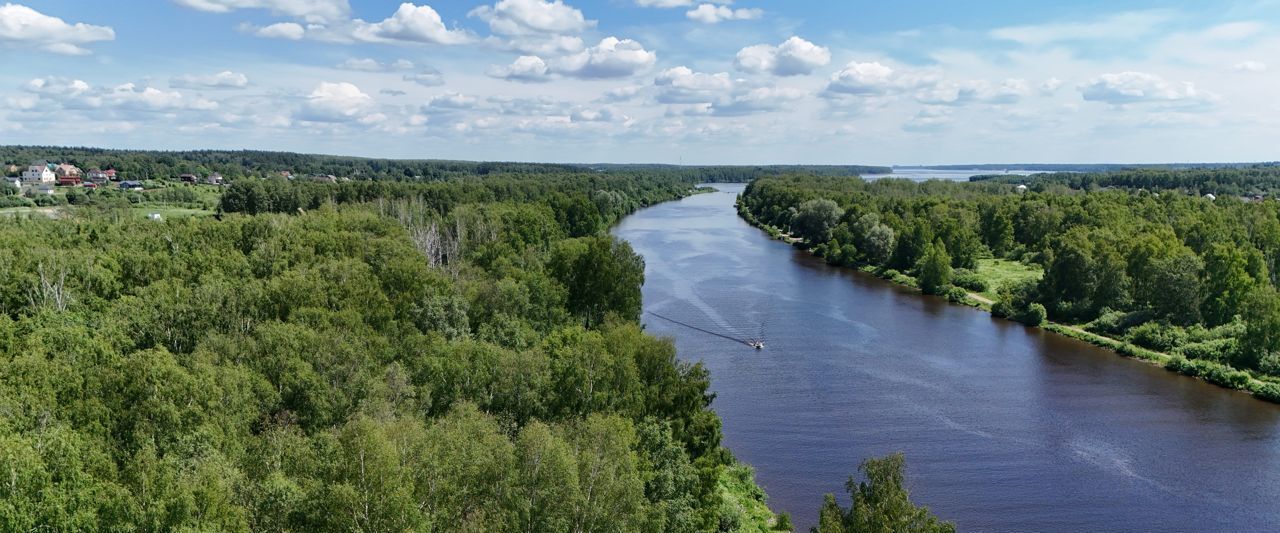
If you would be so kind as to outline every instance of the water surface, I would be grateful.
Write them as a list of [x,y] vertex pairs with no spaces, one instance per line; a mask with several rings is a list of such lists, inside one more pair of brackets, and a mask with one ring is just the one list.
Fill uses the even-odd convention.
[[674,337],[682,359],[701,361],[709,368],[727,446],[742,460],[753,465],[774,510],[791,512],[800,531],[812,524],[823,493],[839,493],[861,459],[903,450],[908,458],[908,482],[914,499],[968,531],[1280,531],[1280,407],[1194,380],[1063,337],[992,318],[986,313],[914,294],[886,282],[844,269],[831,268],[740,221],[732,205],[741,185],[718,185],[724,192],[700,195],[643,210],[624,220],[614,231],[646,258],[645,310],[741,338],[764,335],[767,345],[763,352],[647,315],[643,321],[651,333]]

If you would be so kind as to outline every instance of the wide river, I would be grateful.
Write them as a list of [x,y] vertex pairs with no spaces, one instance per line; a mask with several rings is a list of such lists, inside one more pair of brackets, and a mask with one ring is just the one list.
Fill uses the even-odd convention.
[[[829,266],[766,236],[737,217],[733,205],[742,185],[717,185],[723,192],[704,194],[642,210],[624,220],[614,231],[645,257],[644,322],[650,332],[674,338],[682,359],[703,362],[710,370],[726,444],[740,460],[752,464],[774,510],[791,512],[800,532],[813,524],[823,493],[843,493],[845,482],[863,458],[905,451],[908,484],[914,500],[967,531],[1280,531],[1280,407],[1159,369],[1080,342],[990,317],[987,313],[921,296],[869,276]],[[761,351],[676,324],[651,313],[733,337],[764,337],[767,347]]]

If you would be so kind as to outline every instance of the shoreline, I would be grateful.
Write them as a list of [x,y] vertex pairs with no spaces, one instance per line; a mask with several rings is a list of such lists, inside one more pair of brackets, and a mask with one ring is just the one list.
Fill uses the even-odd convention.
[[[1120,356],[1142,362],[1223,388],[1243,393],[1267,403],[1280,404],[1280,383],[1258,379],[1250,373],[1213,361],[1189,359],[1182,356],[1155,351],[1124,341],[1090,332],[1079,326],[1046,320],[1043,324],[1036,326],[1026,325],[1027,328],[1037,328],[1110,351]],[[739,198],[735,205],[739,218],[773,238],[812,255],[812,251],[803,248],[803,240],[789,235],[777,228],[762,223],[748,212],[744,212]],[[914,278],[903,274],[893,278],[883,276],[881,270],[870,266],[848,267],[831,265],[838,268],[855,270],[912,290],[920,295],[925,295],[914,283]],[[982,295],[966,290],[967,298],[959,302],[943,298],[951,303],[985,311],[989,314],[995,302]]]

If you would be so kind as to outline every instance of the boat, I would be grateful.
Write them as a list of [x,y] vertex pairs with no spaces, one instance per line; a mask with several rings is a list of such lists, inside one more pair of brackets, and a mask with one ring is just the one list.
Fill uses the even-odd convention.
[[762,350],[764,347],[764,343],[761,341],[753,341],[749,343],[749,344],[757,350]]

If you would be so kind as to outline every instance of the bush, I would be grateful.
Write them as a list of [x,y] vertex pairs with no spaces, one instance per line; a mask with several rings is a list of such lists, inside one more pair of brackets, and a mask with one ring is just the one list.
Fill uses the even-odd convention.
[[1047,310],[1041,303],[1032,303],[1021,315],[1017,320],[1029,326],[1041,326],[1047,319]]
[[1266,374],[1280,376],[1280,352],[1276,352],[1267,355],[1262,358],[1259,363],[1259,370]]
[[1188,338],[1186,330],[1178,326],[1157,322],[1148,322],[1129,331],[1126,337],[1128,341],[1143,347],[1159,351],[1169,352],[1180,346],[1187,344]]
[[1200,342],[1191,342],[1174,349],[1173,352],[1189,359],[1206,360],[1222,363],[1230,359],[1230,356],[1238,350],[1238,343],[1235,338],[1209,340]]
[[967,290],[961,287],[951,286],[945,290],[944,294],[947,300],[955,303],[968,304],[970,301]]
[[789,513],[784,512],[777,515],[773,530],[778,531],[792,531],[794,527]]
[[0,208],[21,207],[30,207],[34,205],[31,200],[17,195],[13,195],[11,196],[4,196],[0,197]]
[[1274,403],[1280,403],[1280,385],[1272,383],[1266,383],[1256,387],[1253,391],[1255,397]]
[[885,279],[894,279],[901,275],[901,272],[895,269],[888,269],[881,272],[880,276]]
[[1148,322],[1154,317],[1154,313],[1149,310],[1131,312],[1115,311],[1108,309],[1103,309],[1101,315],[1084,327],[1086,330],[1095,333],[1105,335],[1122,335],[1135,326]]
[[951,281],[953,285],[967,289],[973,292],[985,292],[989,287],[985,280],[979,277],[977,273],[967,269],[955,269],[952,273],[952,277]]

